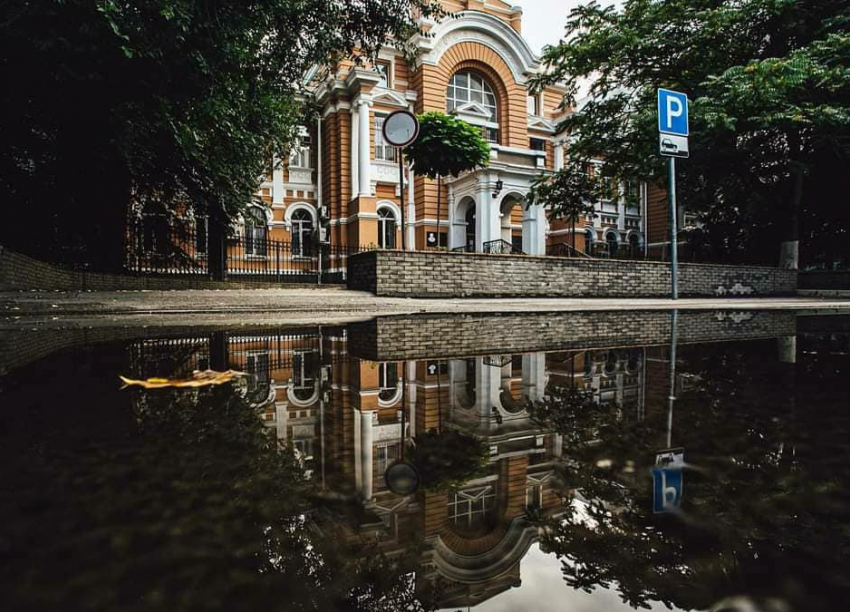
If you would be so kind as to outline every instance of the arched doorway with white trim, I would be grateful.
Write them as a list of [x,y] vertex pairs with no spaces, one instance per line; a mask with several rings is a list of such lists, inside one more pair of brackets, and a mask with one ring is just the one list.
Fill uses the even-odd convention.
[[523,222],[524,215],[523,196],[518,193],[509,193],[502,200],[499,207],[500,222],[501,228],[501,239],[504,243],[509,244],[517,251],[526,252],[523,246],[523,233],[530,230]]
[[477,207],[475,201],[470,195],[459,200],[452,215],[450,241],[450,249],[458,249],[464,246],[468,252],[473,252],[476,250],[476,221]]
[[285,225],[289,229],[292,254],[298,257],[306,257],[312,255],[314,243],[313,237],[318,225],[318,215],[315,207],[305,202],[297,202],[288,206],[284,216]]
[[401,212],[397,204],[388,200],[382,200],[377,203],[376,208],[378,219],[377,223],[378,247],[384,249],[395,249],[399,248],[400,240]]

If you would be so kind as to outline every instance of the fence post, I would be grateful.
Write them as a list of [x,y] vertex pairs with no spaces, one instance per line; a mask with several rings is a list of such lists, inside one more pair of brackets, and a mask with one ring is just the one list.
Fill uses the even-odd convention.
[[275,240],[276,260],[276,271],[275,278],[277,282],[280,282],[281,252],[281,245],[280,241]]
[[316,252],[317,254],[317,285],[322,286],[322,262],[325,244],[319,241],[317,244]]

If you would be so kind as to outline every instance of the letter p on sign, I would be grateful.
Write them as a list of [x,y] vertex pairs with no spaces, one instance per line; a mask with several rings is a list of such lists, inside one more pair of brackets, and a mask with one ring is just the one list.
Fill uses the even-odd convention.
[[658,107],[659,129],[661,133],[683,136],[689,136],[688,107],[688,100],[686,94],[678,92],[662,89],[658,89]]

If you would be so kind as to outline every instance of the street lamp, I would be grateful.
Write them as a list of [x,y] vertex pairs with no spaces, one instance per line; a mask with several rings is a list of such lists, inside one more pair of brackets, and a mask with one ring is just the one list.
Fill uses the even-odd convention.
[[502,190],[504,186],[503,180],[499,179],[496,183],[495,187],[495,191],[493,192],[492,197],[496,198]]

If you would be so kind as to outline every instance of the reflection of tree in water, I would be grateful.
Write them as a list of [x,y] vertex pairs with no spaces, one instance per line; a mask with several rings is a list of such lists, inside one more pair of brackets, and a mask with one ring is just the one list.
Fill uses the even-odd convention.
[[[290,449],[283,449],[247,402],[228,386],[188,391],[126,391],[119,395],[100,382],[102,410],[96,418],[85,415],[91,395],[74,396],[63,408],[85,417],[85,427],[44,432],[26,418],[19,419],[15,444],[0,444],[5,503],[0,504],[0,517],[7,535],[0,539],[6,558],[0,565],[1,585],[10,610],[254,610],[390,610],[426,608],[408,576],[416,566],[412,556],[385,558],[372,542],[357,541],[348,547],[335,524],[321,520],[322,511],[311,500],[311,491]],[[26,555],[17,564],[7,556]]]
[[844,440],[850,428],[846,392],[847,359],[837,368],[796,368],[792,366],[777,363],[773,344],[719,345],[684,348],[686,369],[698,375],[695,388],[679,397],[675,411],[674,444],[686,448],[686,460],[698,468],[686,471],[682,516],[653,516],[650,470],[656,451],[665,447],[666,410],[648,406],[645,421],[627,421],[617,406],[595,404],[587,391],[569,387],[551,389],[548,399],[533,408],[534,415],[564,436],[564,484],[578,493],[565,505],[566,515],[546,522],[542,545],[562,557],[564,578],[569,585],[587,590],[600,586],[616,586],[623,600],[636,607],[657,600],[686,609],[706,609],[725,596],[743,593],[758,597],[781,597],[800,610],[831,610],[850,597],[850,580],[843,570],[850,559],[850,536],[847,525],[850,456]]

